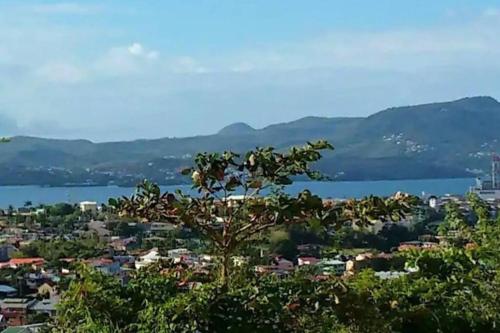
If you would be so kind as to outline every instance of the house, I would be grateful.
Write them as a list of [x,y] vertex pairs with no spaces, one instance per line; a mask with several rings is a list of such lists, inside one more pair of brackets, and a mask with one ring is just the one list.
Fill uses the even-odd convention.
[[172,231],[176,229],[176,227],[174,224],[165,222],[153,222],[151,223],[147,223],[141,224],[147,233],[151,235],[159,235]]
[[273,264],[276,266],[282,269],[288,270],[292,270],[294,267],[294,266],[293,262],[290,261],[281,257],[276,257],[275,259],[274,257]]
[[14,246],[11,244],[3,244],[1,245],[0,246],[0,262],[4,262],[10,260],[11,258],[12,253],[16,252],[18,249]]
[[111,259],[103,258],[99,258],[95,259],[90,259],[85,261],[86,263],[104,274],[109,275],[116,275],[120,273],[120,263],[116,262]]
[[17,294],[17,289],[14,288],[10,286],[1,284],[3,285],[0,285],[0,299],[2,299],[11,297],[15,297]]
[[258,273],[265,274],[274,274],[278,276],[285,276],[289,274],[293,269],[294,267],[293,262],[290,261],[283,258],[277,257],[275,257],[271,265],[260,265],[255,267],[255,271]]
[[106,242],[110,241],[112,235],[111,231],[106,228],[106,226],[105,222],[101,221],[93,221],[89,222],[87,226],[88,226],[89,232],[97,234],[97,235],[101,241]]
[[358,254],[354,259],[347,261],[346,266],[346,271],[352,274],[352,273],[363,270],[363,269],[370,268],[376,271],[385,271],[391,269],[391,267],[399,267],[403,268],[405,262],[404,258],[396,257],[392,254],[388,253],[382,253],[376,254],[368,252],[369,253]]
[[337,276],[343,275],[346,270],[346,263],[343,261],[335,259],[322,259],[318,264],[319,267],[322,272],[322,274],[327,275],[339,275]]
[[291,270],[289,269],[283,269],[276,265],[257,265],[259,266],[255,266],[255,270],[257,273],[264,274],[274,274],[278,276],[283,277],[289,274],[290,274]]
[[135,237],[129,237],[129,238],[113,240],[111,243],[111,247],[116,251],[125,252],[130,251],[134,249],[138,246],[137,238]]
[[30,266],[34,269],[40,268],[44,265],[45,261],[43,258],[16,258],[14,259],[10,259],[8,262],[0,264],[0,268],[6,268],[6,267],[15,269],[24,266]]
[[36,314],[46,314],[50,316],[51,317],[55,316],[57,311],[57,305],[59,302],[59,297],[52,297],[52,298],[40,300],[35,302],[30,308],[30,311]]
[[58,293],[56,283],[46,282],[44,283],[38,287],[38,292],[37,290],[38,295],[39,295],[45,298],[48,298],[56,296]]
[[300,255],[300,256],[311,257],[315,257],[319,256],[321,248],[321,245],[317,244],[300,244],[302,245],[297,245],[297,249]]
[[375,276],[383,280],[391,279],[395,279],[403,276],[408,274],[408,272],[400,271],[382,271],[378,272],[375,272]]
[[27,287],[32,290],[37,290],[47,279],[43,274],[39,273],[29,273],[24,276],[26,284]]
[[20,326],[6,328],[5,330],[1,331],[1,333],[37,333],[42,332],[42,331],[46,325],[47,324],[44,323],[40,324],[36,324]]
[[439,247],[439,244],[434,242],[422,241],[410,241],[406,242],[401,242],[398,248],[398,251],[403,251],[413,249],[433,249]]
[[82,213],[87,213],[96,214],[98,209],[97,206],[97,202],[91,201],[84,201],[79,203],[79,206]]
[[139,257],[135,262],[135,265],[136,269],[139,269],[150,264],[155,263],[163,259],[165,259],[164,257],[160,256],[159,252],[157,248],[152,248],[148,253],[144,255]]
[[192,251],[189,250],[184,248],[179,248],[177,249],[168,250],[167,252],[167,255],[168,257],[173,259],[182,257],[183,256],[190,256],[193,254]]
[[27,324],[27,318],[30,307],[37,301],[24,298],[7,298],[0,302],[0,310],[2,314],[5,318],[9,326],[18,326]]
[[299,257],[298,260],[298,266],[315,265],[320,261],[318,258],[312,257]]

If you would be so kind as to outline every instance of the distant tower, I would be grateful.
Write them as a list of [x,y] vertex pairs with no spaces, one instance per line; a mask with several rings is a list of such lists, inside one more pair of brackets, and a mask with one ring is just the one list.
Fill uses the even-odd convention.
[[494,153],[492,155],[492,178],[491,176],[492,184],[492,189],[496,189],[500,187],[500,156]]

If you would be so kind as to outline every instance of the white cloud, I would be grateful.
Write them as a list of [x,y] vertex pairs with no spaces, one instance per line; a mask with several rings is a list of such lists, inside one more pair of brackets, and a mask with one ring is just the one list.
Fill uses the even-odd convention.
[[151,60],[156,60],[159,56],[159,52],[154,50],[148,50],[143,47],[142,44],[136,42],[127,47],[128,52],[132,55],[138,57],[142,57]]
[[159,59],[159,53],[158,51],[145,48],[141,43],[136,42],[126,47],[113,47],[95,61],[92,66],[97,77],[101,74],[108,75],[123,75],[134,74],[134,75],[143,73],[154,66],[159,65],[155,62]]
[[[182,136],[216,131],[222,122],[247,121],[258,127],[274,122],[285,121],[308,115],[366,115],[388,106],[392,106],[451,99],[478,94],[500,97],[500,46],[496,41],[500,31],[500,21],[490,12],[478,12],[473,20],[468,16],[457,24],[449,23],[421,28],[379,31],[335,31],[306,40],[276,42],[271,45],[206,53],[190,53],[180,56],[141,41],[120,44],[131,35],[126,29],[117,32],[88,26],[60,26],[43,18],[27,25],[6,24],[5,13],[0,13],[0,85],[3,89],[0,111],[17,119],[19,126],[26,134],[37,133],[28,125],[47,118],[46,136],[83,137],[101,140],[170,135]],[[83,13],[87,11],[65,6],[52,8],[54,14],[65,10]],[[158,126],[168,118],[168,126]],[[51,127],[57,118],[61,125]],[[109,123],[114,123],[113,130],[109,130]],[[70,83],[79,83],[77,89]],[[49,82],[59,84],[39,84]]]
[[76,83],[84,79],[85,75],[84,71],[75,66],[70,64],[60,63],[54,63],[45,65],[37,69],[35,73],[37,76],[50,82],[61,83]]
[[134,43],[127,48],[130,54],[131,53],[133,55],[140,56],[144,53],[144,49],[142,45],[138,43]]

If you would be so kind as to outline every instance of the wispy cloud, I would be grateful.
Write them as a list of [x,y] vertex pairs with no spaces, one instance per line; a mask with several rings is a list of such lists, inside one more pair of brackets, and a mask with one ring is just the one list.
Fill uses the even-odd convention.
[[75,66],[70,64],[60,63],[55,63],[53,64],[48,64],[41,67],[36,70],[35,74],[41,78],[50,82],[59,83],[76,83],[84,79],[85,75],[83,70]]
[[[0,56],[0,85],[2,89],[0,112],[17,118],[20,128],[34,132],[30,126],[42,120],[48,120],[44,135],[69,137],[79,135],[96,139],[118,139],[142,136],[185,135],[214,132],[223,122],[246,121],[257,127],[308,115],[364,115],[388,106],[451,99],[475,94],[500,96],[500,46],[497,41],[500,30],[496,9],[490,7],[456,23],[457,17],[435,26],[378,30],[331,31],[312,37],[237,48],[226,48],[213,52],[190,50],[175,51],[163,40],[156,43],[154,38],[141,38],[140,33],[130,30],[108,30],[93,26],[64,24],[29,14],[20,24],[7,24],[5,10],[0,14]],[[46,14],[87,15],[100,9],[74,2],[45,5],[30,8]],[[51,122],[57,119],[60,123],[51,135]],[[168,129],[158,125],[168,119]],[[109,131],[109,123],[114,123],[115,131]]]
[[158,51],[146,47],[137,41],[127,46],[123,46],[113,47],[100,56],[90,64],[91,70],[97,77],[104,75],[105,76],[120,76],[133,74],[134,75],[140,74],[158,65],[158,61],[160,57]]

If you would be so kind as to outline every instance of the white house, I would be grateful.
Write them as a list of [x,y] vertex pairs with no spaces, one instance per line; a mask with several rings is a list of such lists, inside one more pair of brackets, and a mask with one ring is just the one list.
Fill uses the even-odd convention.
[[88,212],[93,214],[97,213],[97,202],[89,201],[84,201],[79,204],[81,212],[85,213]]
[[148,253],[144,255],[139,257],[135,262],[135,265],[136,269],[139,269],[150,264],[157,262],[162,259],[166,259],[160,255],[158,249],[156,248],[152,248]]
[[185,256],[190,256],[192,255],[192,251],[189,250],[184,248],[180,248],[176,249],[168,250],[167,253],[168,257],[174,259]]

